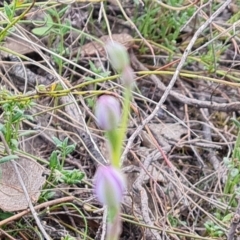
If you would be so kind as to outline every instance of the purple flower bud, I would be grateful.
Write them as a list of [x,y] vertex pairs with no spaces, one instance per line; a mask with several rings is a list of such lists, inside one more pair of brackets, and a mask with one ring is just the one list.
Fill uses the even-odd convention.
[[130,64],[127,50],[124,46],[119,43],[111,41],[110,43],[110,41],[106,44],[105,48],[108,55],[109,60],[113,68],[119,73],[121,73],[126,66]]
[[111,95],[101,95],[97,100],[95,108],[95,114],[97,121],[98,126],[104,130],[109,131],[115,129],[119,123],[121,118],[121,108],[120,103],[117,98]]
[[124,191],[126,187],[125,180],[121,172],[117,169],[111,166],[99,166],[96,173],[95,178],[94,176],[95,193],[99,201],[104,205],[106,205],[111,208],[119,208],[123,195]]

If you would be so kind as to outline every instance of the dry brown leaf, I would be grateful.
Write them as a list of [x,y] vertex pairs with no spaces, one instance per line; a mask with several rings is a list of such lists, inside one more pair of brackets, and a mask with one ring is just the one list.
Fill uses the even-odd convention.
[[[103,44],[99,42],[95,41],[93,41],[91,42],[86,44],[81,47],[81,56],[92,56],[98,54],[101,56],[105,56],[105,49]],[[107,35],[102,36],[100,39],[104,44],[111,40],[115,41],[123,45],[128,49],[132,46],[134,42],[132,37],[128,34],[126,33],[122,33],[120,34],[112,34],[112,36],[111,37]],[[72,54],[75,55],[78,53],[79,49],[78,47],[77,49],[73,50]]]
[[[168,141],[170,140],[176,142],[178,142],[181,138],[182,136],[187,134],[187,128],[178,123],[163,123],[165,124],[160,123],[154,124],[156,123],[149,123],[148,126],[156,138],[159,143],[160,143],[162,147],[166,147],[168,144],[169,146]],[[152,140],[152,139],[147,132],[143,131],[142,130],[141,136],[143,140],[143,146],[153,149],[155,149],[155,146]]]
[[[23,210],[28,208],[28,203],[14,168],[13,163],[11,161],[0,164],[0,208],[4,211],[10,211],[8,212]],[[43,168],[41,165],[34,161],[28,159],[22,158],[15,161],[18,167],[19,172],[22,178],[27,190],[31,200],[33,203],[37,201],[40,194],[40,189],[45,181],[45,177],[42,176],[43,172]]]
[[154,123],[148,125],[152,132],[158,137],[162,137],[166,139],[167,140],[171,140],[177,142],[180,140],[182,135],[186,135],[187,133],[187,129],[183,125],[179,123],[175,123],[155,124]]
[[[4,47],[10,50],[19,54],[25,55],[26,54],[34,52],[34,51],[30,44],[23,40],[19,38],[15,37],[7,37],[5,42],[4,43],[3,47]],[[1,51],[1,55],[5,57],[6,57],[10,54],[7,52]]]

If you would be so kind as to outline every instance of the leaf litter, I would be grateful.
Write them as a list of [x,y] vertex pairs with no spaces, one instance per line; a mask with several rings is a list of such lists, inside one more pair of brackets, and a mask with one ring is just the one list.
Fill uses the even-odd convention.
[[[154,137],[177,168],[176,173],[165,166],[163,157],[155,147],[151,134],[143,130],[139,135],[126,158],[124,169],[134,169],[127,173],[128,181],[128,191],[123,206],[132,218],[124,222],[122,239],[139,239],[147,237],[149,239],[159,239],[160,233],[170,239],[194,239],[192,232],[197,237],[206,235],[208,231],[203,227],[206,220],[211,219],[214,223],[218,223],[211,209],[227,209],[227,203],[219,196],[222,187],[218,170],[214,172],[211,165],[207,163],[203,170],[196,160],[197,156],[202,158],[207,162],[209,151],[216,157],[225,154],[225,142],[214,132],[210,133],[214,141],[206,143],[201,139],[202,133],[201,122],[205,122],[199,116],[199,108],[209,108],[210,112],[209,121],[218,124],[217,115],[213,110],[228,111],[225,103],[232,102],[226,96],[228,86],[214,83],[208,84],[204,81],[200,84],[204,85],[205,89],[200,91],[198,87],[199,82],[194,82],[188,71],[185,75],[181,75],[170,93],[167,103],[167,108],[186,124],[190,129],[175,123],[175,119],[167,119],[163,125],[159,122],[149,123],[148,126]],[[81,113],[72,103],[73,99],[65,96],[60,98],[64,114],[57,109],[56,114],[60,123],[53,116],[49,98],[41,99],[38,103],[42,104],[43,117],[47,123],[46,124],[39,120],[38,126],[41,137],[45,134],[45,140],[41,139],[48,147],[53,135],[70,135],[70,139],[78,144],[77,151],[67,159],[66,169],[78,165],[86,170],[88,178],[92,178],[96,165],[96,161],[92,162],[94,158],[100,161],[99,153],[95,148],[103,142],[103,137],[91,122],[91,109],[82,97],[76,97],[76,101],[80,102]],[[1,188],[0,200],[4,199],[1,208],[5,211],[15,211],[28,208],[28,206],[11,164],[3,163]],[[169,52],[154,43],[153,47],[159,55],[160,65],[149,66],[151,56],[141,54],[143,43],[135,34],[135,40],[131,37],[126,41],[122,41],[126,33],[114,33],[117,29],[113,27],[113,36],[114,40],[120,39],[123,44],[130,43],[127,47],[131,53],[137,45],[136,58],[150,68],[138,68],[139,62],[131,61],[135,72],[165,67],[168,72],[173,70],[163,65],[168,64]],[[20,158],[17,162],[19,170],[33,202],[37,201],[44,181],[41,166],[30,160]],[[87,39],[86,44],[71,48],[71,43],[67,46],[73,56],[80,53],[81,58],[77,62],[86,67],[89,58],[96,60],[96,56],[103,57],[103,66],[105,61],[104,48],[100,42],[110,39],[103,30],[100,34],[97,30],[95,34],[100,41],[94,41]],[[167,85],[170,78],[163,72],[159,75],[151,75],[144,77],[140,74],[137,83],[140,91],[146,90],[145,98],[158,102],[165,88],[161,87],[162,82]],[[89,236],[99,239],[101,234],[104,230],[104,217],[99,213],[93,213],[90,205],[84,204],[85,208],[80,204],[80,208],[89,219]],[[74,185],[72,189],[68,186],[68,193],[92,203],[95,207],[99,205],[92,198],[91,190]],[[85,73],[78,69],[74,71],[66,67],[64,76],[73,77],[73,81],[69,81],[68,84],[76,84],[83,81]],[[79,213],[72,212],[65,208],[63,214],[68,216],[77,230],[82,229],[82,225],[78,227],[80,220]],[[60,217],[62,212],[52,211],[49,218],[55,219],[58,224],[63,219],[65,224],[68,220]],[[227,136],[227,141],[234,142],[235,137],[231,130],[218,128]],[[13,76],[32,68],[27,65],[21,68],[15,68]],[[137,106],[145,113],[149,107],[148,103],[141,108],[141,101],[136,97]],[[29,79],[41,79],[40,84],[48,84],[41,75],[34,74]],[[204,78],[206,74],[202,67],[196,64],[195,68],[200,71],[199,76]],[[192,97],[205,91],[207,98],[201,101],[196,97]],[[229,90],[233,97],[238,98],[238,91],[233,88]],[[104,89],[110,87],[115,90],[115,85],[106,85],[109,83],[97,86]],[[21,47],[16,45],[12,47],[16,52],[23,53]],[[189,134],[190,130],[194,132],[185,142],[180,140]],[[231,107],[237,114],[239,107],[234,102]],[[155,233],[148,229],[153,226],[159,229]],[[222,228],[226,233],[229,227],[226,223]],[[134,35],[133,30],[127,26],[128,33]],[[59,228],[57,224],[53,224],[53,231]],[[40,155],[44,156],[50,154],[43,151]],[[183,116],[187,115],[190,119],[189,123]],[[179,44],[180,53],[185,49]],[[189,36],[185,39],[191,39],[192,26]],[[133,118],[136,123],[135,128],[138,123],[138,118]],[[135,224],[129,223],[132,219],[136,220]],[[183,108],[184,104],[188,106],[188,111]],[[91,90],[92,86],[82,90]],[[58,45],[58,38],[53,44]],[[48,123],[48,118],[55,121]],[[26,82],[23,77],[21,84]],[[180,234],[190,234],[186,237]],[[58,185],[57,188],[61,189],[62,185]],[[191,123],[194,119],[198,123]],[[209,225],[213,229],[216,225]],[[13,205],[9,203],[14,199]],[[119,24],[124,26],[124,21]],[[231,81],[226,77],[226,82]],[[170,67],[176,67],[173,63]],[[157,85],[158,91],[154,91]],[[119,94],[118,88],[115,94]],[[40,137],[36,136],[33,141]],[[179,58],[177,54],[173,57]],[[69,35],[69,40],[73,36]],[[11,49],[11,44],[7,46]],[[71,123],[72,128],[68,128]],[[196,139],[196,135],[201,137]],[[105,145],[103,149],[108,149]],[[146,225],[140,227],[142,223]],[[37,84],[36,80],[33,85]],[[58,128],[54,129],[57,124]],[[45,108],[46,104],[49,108]]]
[[[9,162],[2,163],[0,167],[0,208],[4,211],[12,212],[26,209],[30,206],[23,191],[17,175],[12,162],[8,161]],[[19,158],[16,162],[21,176],[24,184],[28,192],[29,196],[33,203],[37,202],[39,197],[41,193],[41,188],[45,182],[45,177],[43,177],[44,168],[38,163],[32,160],[25,158]]]

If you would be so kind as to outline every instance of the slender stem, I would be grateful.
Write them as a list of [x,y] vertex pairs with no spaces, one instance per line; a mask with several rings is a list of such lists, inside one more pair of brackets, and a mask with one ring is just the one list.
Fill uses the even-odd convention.
[[120,159],[122,151],[123,143],[127,129],[128,118],[130,106],[131,94],[131,90],[130,88],[126,88],[124,93],[123,112],[121,126],[118,132],[118,134],[117,138],[118,144],[116,144],[116,148],[114,149],[112,149],[113,155],[112,163],[115,167],[119,168],[121,164]]

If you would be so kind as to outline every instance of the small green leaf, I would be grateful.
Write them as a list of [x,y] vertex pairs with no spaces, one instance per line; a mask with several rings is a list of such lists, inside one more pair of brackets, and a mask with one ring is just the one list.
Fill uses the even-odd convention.
[[64,15],[68,9],[68,6],[66,6],[66,7],[62,9],[59,11],[58,12],[58,16],[60,16],[60,17]]
[[33,33],[38,36],[46,36],[50,31],[53,26],[53,22],[52,17],[48,14],[45,18],[44,26],[40,27],[39,27],[32,29],[32,33]]
[[80,181],[84,178],[85,174],[76,169],[73,170],[63,170],[60,172],[64,175],[62,175],[62,179],[65,183],[70,185],[72,184],[76,184],[82,182]]
[[1,158],[0,159],[0,164],[6,162],[16,159],[20,158],[16,155],[9,155]]
[[69,32],[71,24],[71,23],[68,18],[67,20],[66,18],[65,23],[60,30],[62,35],[64,35]]
[[6,103],[2,105],[2,108],[5,110],[3,111],[8,111],[9,110],[10,104],[8,103]]
[[67,137],[63,140],[62,144],[62,148],[66,149],[66,148],[68,144],[68,137]]
[[18,141],[15,139],[11,139],[11,143],[14,149],[17,149],[18,147]]
[[43,201],[44,202],[47,200],[51,199],[51,197],[52,199],[55,194],[55,192],[53,191],[45,191],[47,192],[43,192],[40,197]]
[[230,223],[233,216],[233,213],[230,213],[226,215],[222,220],[223,223]]
[[233,118],[231,118],[231,120],[240,130],[240,123],[237,119]]
[[96,68],[95,64],[90,60],[89,59],[90,70],[94,72],[95,73],[99,72],[98,71],[98,68]]
[[1,212],[0,215],[0,220],[3,220],[8,218],[14,215],[16,213],[5,212]]
[[[58,65],[60,65],[62,61],[63,60],[58,57],[54,55],[53,57],[52,57],[54,62]],[[55,49],[54,51],[56,51]]]
[[55,10],[57,9],[52,8],[54,9],[49,8],[48,11],[49,14],[46,16],[48,16],[52,19],[51,15],[52,16],[57,18],[59,15],[59,13]]
[[50,157],[50,159],[49,163],[50,169],[54,169],[59,167],[59,161],[57,155],[57,151],[53,151]]
[[237,168],[233,168],[230,173],[231,174],[231,178],[232,176],[233,178],[237,176],[239,174],[239,170]]
[[44,197],[48,200],[54,197],[55,193],[54,191],[48,191]]
[[95,103],[94,99],[92,98],[88,98],[86,101],[88,106],[91,108],[93,108]]
[[94,78],[86,76],[86,77],[83,78],[87,81],[93,81],[94,79]]
[[12,21],[13,16],[13,12],[10,6],[7,2],[4,1],[4,10],[6,14],[10,21],[11,19]]
[[105,78],[106,77],[110,76],[111,72],[109,71],[104,72],[100,73],[101,76]]
[[56,137],[52,137],[53,140],[55,145],[60,148],[62,147],[62,141],[61,141],[57,138]]
[[24,118],[27,120],[33,121],[34,119],[32,115],[24,115]]
[[24,111],[18,109],[17,111],[16,109],[16,111],[12,118],[12,123],[18,122],[22,117],[24,113]]
[[0,123],[0,131],[4,133],[4,132],[6,129],[5,130],[5,125],[4,125]]
[[69,154],[72,153],[75,149],[76,145],[74,144],[67,146],[65,151],[67,156]]
[[50,31],[52,26],[46,26],[42,27],[39,27],[32,29],[32,33],[36,35],[37,36],[46,36],[49,32]]

